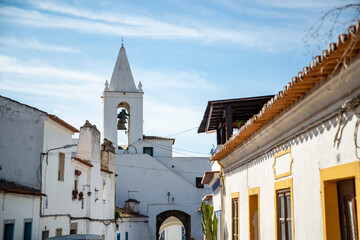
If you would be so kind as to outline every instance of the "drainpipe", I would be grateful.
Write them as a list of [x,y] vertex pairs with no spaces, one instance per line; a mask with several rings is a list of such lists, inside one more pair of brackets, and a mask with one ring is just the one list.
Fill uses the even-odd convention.
[[224,167],[221,163],[220,160],[217,160],[217,161],[221,168],[221,175],[220,173],[221,181],[221,213],[222,211],[221,218],[221,235],[223,240],[225,239],[225,204],[225,198],[224,200],[225,194],[225,180],[224,171]]

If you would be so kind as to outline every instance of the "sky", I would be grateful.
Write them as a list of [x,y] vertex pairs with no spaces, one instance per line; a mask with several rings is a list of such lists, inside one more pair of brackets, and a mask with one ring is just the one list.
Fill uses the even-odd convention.
[[[198,134],[197,130],[203,117],[208,101],[276,94],[323,49],[328,49],[328,42],[335,42],[338,34],[346,31],[354,14],[352,10],[343,11],[338,19],[346,22],[329,37],[317,39],[309,37],[310,28],[325,13],[335,7],[360,1],[322,0],[283,0],[170,0],[136,1],[86,0],[68,1],[0,0],[0,95],[7,97],[56,115],[77,128],[81,126],[88,120],[102,131],[102,98],[105,80],[110,80],[120,46],[123,40],[136,85],[141,81],[144,93],[144,134],[177,138],[173,147],[173,156],[208,156],[212,147],[216,145],[216,134]],[[330,19],[320,27],[325,31],[333,27]],[[304,44],[304,38],[310,41]]]

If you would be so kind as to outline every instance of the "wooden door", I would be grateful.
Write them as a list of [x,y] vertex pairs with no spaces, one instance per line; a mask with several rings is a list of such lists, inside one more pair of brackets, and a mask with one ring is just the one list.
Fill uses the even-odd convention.
[[356,207],[355,184],[354,179],[338,181],[337,186],[338,190],[338,194],[339,214],[340,220],[341,236],[342,240],[358,240],[357,221]]

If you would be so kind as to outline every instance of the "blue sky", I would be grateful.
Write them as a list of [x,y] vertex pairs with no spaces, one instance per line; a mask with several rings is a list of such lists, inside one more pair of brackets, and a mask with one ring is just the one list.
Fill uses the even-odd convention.
[[[208,101],[213,100],[275,94],[312,60],[312,56],[304,53],[316,51],[317,41],[310,42],[310,48],[304,46],[303,39],[306,35],[306,30],[327,11],[337,6],[359,2],[354,1],[266,0],[210,0],[98,1],[6,1],[0,0],[0,94],[56,115],[78,128],[87,120],[102,129],[102,94],[105,80],[110,79],[123,36],[125,46],[136,84],[141,80],[144,92],[144,131],[145,135],[174,136],[176,140],[174,147],[175,155],[181,156],[207,154],[216,140],[215,134],[197,134],[197,128],[201,121]],[[342,18],[349,18],[353,13],[347,10]],[[172,135],[188,129],[193,130],[180,134]],[[325,23],[323,28],[330,28],[330,23]],[[324,44],[321,49],[329,47]]]

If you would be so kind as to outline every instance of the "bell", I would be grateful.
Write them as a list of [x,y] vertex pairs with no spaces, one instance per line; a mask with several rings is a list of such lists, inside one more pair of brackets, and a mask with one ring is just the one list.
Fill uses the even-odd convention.
[[127,130],[126,126],[124,125],[127,123],[126,119],[128,118],[126,117],[130,115],[126,113],[125,109],[121,109],[123,110],[117,115],[119,116],[117,116],[119,120],[118,119],[118,124],[117,129],[120,130]]
[[125,123],[121,122],[120,118],[118,121],[117,129],[120,130],[127,130],[126,125],[125,127],[126,120]]

